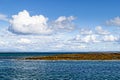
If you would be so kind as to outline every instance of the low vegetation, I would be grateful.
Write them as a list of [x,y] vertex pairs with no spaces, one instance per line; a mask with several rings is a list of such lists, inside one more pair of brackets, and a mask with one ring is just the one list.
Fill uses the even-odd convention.
[[43,56],[33,57],[29,57],[23,59],[27,60],[120,60],[120,53],[92,53],[82,54],[77,53],[73,54],[60,54],[48,56]]

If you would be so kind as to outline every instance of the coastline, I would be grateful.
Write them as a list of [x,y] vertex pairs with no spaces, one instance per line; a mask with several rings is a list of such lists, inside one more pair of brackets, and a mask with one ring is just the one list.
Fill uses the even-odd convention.
[[100,53],[96,54],[98,53],[92,53],[82,54],[76,53],[78,54],[74,53],[76,54],[60,54],[45,56],[40,56],[26,57],[21,60],[53,60],[58,61],[56,60],[60,61],[59,60],[65,61],[63,60],[70,60],[68,61],[73,60],[78,60],[76,61],[81,60],[82,62],[82,60],[86,61],[84,60],[91,60],[95,61],[96,60],[101,60],[99,61],[104,60],[114,60],[112,61],[116,60],[120,60],[120,53]]

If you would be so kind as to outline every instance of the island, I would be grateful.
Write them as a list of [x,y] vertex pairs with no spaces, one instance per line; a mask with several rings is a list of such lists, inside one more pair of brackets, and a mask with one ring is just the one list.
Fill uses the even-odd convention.
[[58,54],[46,56],[37,56],[29,57],[25,57],[24,60],[120,60],[120,53],[102,53],[98,52],[100,53],[89,53],[83,54],[77,53],[73,54],[75,53],[69,54]]

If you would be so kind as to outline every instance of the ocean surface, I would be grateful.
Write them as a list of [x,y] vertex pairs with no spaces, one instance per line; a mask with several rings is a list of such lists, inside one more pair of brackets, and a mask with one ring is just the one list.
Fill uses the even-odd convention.
[[[53,54],[40,54],[34,53],[36,54],[0,54],[1,59],[0,60],[0,80],[120,80],[120,61],[51,61],[41,60],[43,61],[35,60],[37,61],[29,60],[17,60],[16,58],[31,56],[35,56],[40,55],[38,56],[49,55],[55,55]],[[8,58],[5,58],[6,57]]]

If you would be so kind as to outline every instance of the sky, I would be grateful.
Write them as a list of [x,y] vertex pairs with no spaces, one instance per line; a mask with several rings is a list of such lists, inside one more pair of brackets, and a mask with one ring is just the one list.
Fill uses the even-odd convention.
[[120,6],[120,4],[119,6],[120,0],[51,0],[53,1],[47,0],[16,0],[0,0],[0,52],[67,52],[78,52],[99,51],[120,51],[120,9],[119,11]]

